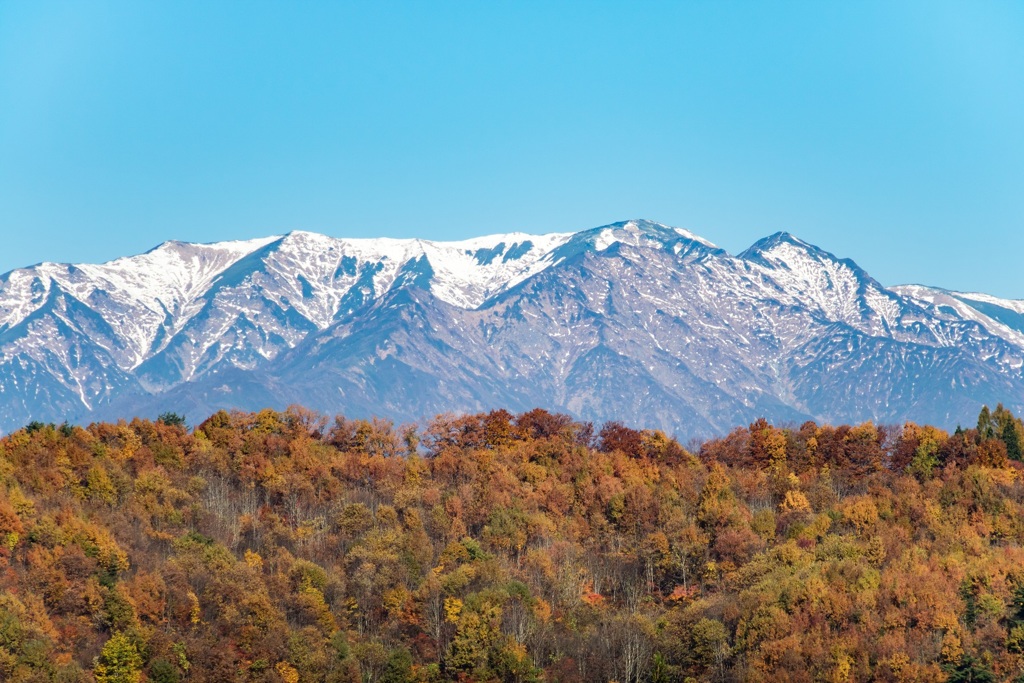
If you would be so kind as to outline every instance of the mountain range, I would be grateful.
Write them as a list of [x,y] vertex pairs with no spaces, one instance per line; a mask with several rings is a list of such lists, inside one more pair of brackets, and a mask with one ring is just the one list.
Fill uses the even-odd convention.
[[408,421],[447,411],[547,408],[599,423],[610,418],[687,437],[717,434],[763,415],[775,422],[918,422],[951,426],[1000,401],[1019,414],[1024,406],[1024,302],[917,285],[884,287],[858,266],[786,233],[775,233],[735,256],[687,230],[635,219],[574,233],[496,235],[455,242],[402,239],[342,239],[306,232],[216,244],[165,243],[148,252],[98,265],[41,264],[0,275],[0,431],[11,431],[33,420],[71,422],[176,412],[198,419],[220,408],[282,408],[295,402],[327,413]]

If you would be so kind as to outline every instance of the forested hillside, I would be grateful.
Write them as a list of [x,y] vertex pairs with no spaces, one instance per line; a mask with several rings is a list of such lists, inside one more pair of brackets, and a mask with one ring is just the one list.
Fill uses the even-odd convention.
[[717,440],[685,448],[659,431],[637,431],[613,422],[598,428],[540,410],[439,417],[421,428],[324,417],[303,409],[214,415],[190,432],[178,416],[84,427],[35,423],[0,440],[0,681],[360,681],[388,683],[399,681],[949,681],[1024,680],[1024,484],[1021,480],[1022,423],[1001,407],[951,435],[929,426],[772,426],[761,420]]

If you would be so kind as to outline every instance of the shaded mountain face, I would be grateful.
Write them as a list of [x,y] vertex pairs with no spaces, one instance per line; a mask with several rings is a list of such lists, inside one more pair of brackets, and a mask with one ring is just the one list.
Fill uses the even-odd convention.
[[1024,302],[917,286],[884,288],[855,264],[782,232],[765,238],[735,257],[688,231],[646,221],[628,221],[577,233],[496,235],[458,242],[380,239],[339,239],[303,232],[256,240],[203,245],[167,242],[148,253],[99,265],[42,264],[0,276],[0,430],[9,431],[31,420],[76,421],[175,411],[199,417],[220,408],[258,409],[298,403],[332,414],[414,420],[445,411],[524,410],[539,406],[597,422],[614,419],[686,436],[712,435],[763,416],[777,422],[921,421],[950,426],[976,413],[982,403],[1002,402],[1018,412],[1024,407]]

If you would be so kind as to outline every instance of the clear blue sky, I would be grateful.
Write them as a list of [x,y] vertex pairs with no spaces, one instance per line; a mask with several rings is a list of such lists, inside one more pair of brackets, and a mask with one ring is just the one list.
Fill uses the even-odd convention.
[[735,253],[768,233],[783,229],[858,262],[885,284],[918,282],[1024,299],[1024,2],[694,2],[650,3],[554,2],[48,2],[0,0],[0,271],[40,261],[99,261],[147,249],[164,240],[216,241],[305,229],[340,236],[412,236],[448,240],[499,231],[570,231],[641,216],[691,229]]

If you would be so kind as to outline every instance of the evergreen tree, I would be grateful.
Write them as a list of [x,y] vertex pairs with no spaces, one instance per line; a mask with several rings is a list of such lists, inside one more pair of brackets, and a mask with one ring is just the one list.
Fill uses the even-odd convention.
[[1022,446],[1020,436],[1020,431],[1016,420],[1011,420],[1006,423],[1001,432],[1001,438],[1006,445],[1007,450],[1007,454],[1010,459],[1018,461],[1022,459]]
[[413,660],[408,650],[400,648],[391,652],[380,679],[380,683],[408,683],[413,680],[412,675]]
[[186,420],[185,416],[174,412],[165,412],[158,416],[157,420],[169,426],[175,426],[186,427]]
[[964,654],[958,663],[947,670],[948,674],[947,682],[952,683],[994,683],[996,679],[993,673],[983,662],[979,661],[970,654]]
[[987,405],[984,405],[981,410],[978,419],[978,424],[977,428],[979,436],[982,440],[992,438],[995,436],[995,429],[990,411]]

